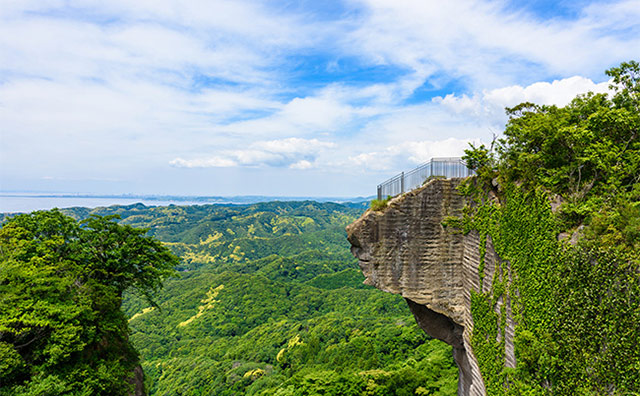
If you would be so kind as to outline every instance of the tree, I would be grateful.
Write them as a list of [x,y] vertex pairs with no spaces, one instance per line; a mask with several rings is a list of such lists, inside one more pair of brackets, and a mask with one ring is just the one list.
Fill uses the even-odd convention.
[[[523,103],[506,111],[509,116],[503,138],[497,141],[495,152],[473,147],[466,152],[467,164],[490,163],[495,179],[475,178],[464,191],[473,201],[465,210],[464,229],[478,232],[482,241],[489,239],[500,259],[495,274],[508,262],[509,276],[507,281],[496,276],[489,290],[471,293],[471,309],[474,325],[471,341],[488,394],[637,394],[640,389],[640,349],[640,304],[640,79],[640,63],[631,60],[605,72],[612,78],[611,94],[588,93],[577,97],[564,107]],[[497,301],[510,295],[514,320],[514,348],[517,364],[515,370],[504,368],[504,319],[498,314]],[[476,183],[486,191],[494,186],[495,200],[479,194]],[[484,255],[485,243],[481,242],[480,254]],[[557,204],[552,211],[550,201]]]
[[173,274],[179,259],[159,242],[145,235],[147,230],[116,224],[116,216],[93,216],[79,223],[55,209],[50,211],[39,211],[10,218],[0,230],[0,363],[0,395],[52,395],[63,394],[120,395],[130,392],[133,369],[138,365],[138,355],[128,341],[128,326],[126,318],[120,309],[123,293],[128,290],[143,296],[150,301],[165,279]]

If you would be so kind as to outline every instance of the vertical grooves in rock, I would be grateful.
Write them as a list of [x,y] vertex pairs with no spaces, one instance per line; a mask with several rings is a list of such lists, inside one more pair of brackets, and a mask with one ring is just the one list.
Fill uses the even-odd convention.
[[[480,253],[479,249],[480,239],[477,231],[472,231],[465,236],[464,241],[463,267],[464,277],[464,302],[465,312],[464,327],[465,329],[463,337],[465,350],[470,351],[468,354],[469,364],[471,368],[471,383],[469,395],[478,396],[485,395],[486,393],[476,357],[472,354],[471,339],[471,335],[473,327],[473,320],[471,314],[471,290],[480,291],[480,279],[479,275]],[[485,272],[487,267],[485,263]]]
[[[447,216],[459,216],[466,201],[456,191],[461,179],[437,179],[431,181],[421,188],[392,199],[387,208],[380,212],[368,211],[358,220],[347,227],[348,238],[352,245],[352,252],[358,259],[367,283],[385,291],[402,295],[407,301],[418,323],[427,333],[452,345],[454,349],[454,358],[459,368],[459,395],[481,396],[487,393],[470,342],[473,325],[470,308],[471,302],[471,290],[489,291],[498,263],[503,266],[503,275],[508,276],[508,263],[501,262],[488,237],[484,268],[484,281],[480,285],[479,268],[480,263],[479,236],[475,231],[466,235],[443,228],[442,223]],[[505,358],[507,366],[515,367],[515,358],[513,352],[513,322],[511,315],[510,299],[506,296],[497,303],[496,312],[500,313],[500,307],[506,302],[507,321],[505,331]]]

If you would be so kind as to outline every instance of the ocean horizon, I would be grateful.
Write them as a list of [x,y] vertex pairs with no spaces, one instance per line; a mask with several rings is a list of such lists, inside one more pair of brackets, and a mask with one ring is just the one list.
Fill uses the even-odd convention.
[[98,195],[63,193],[17,193],[0,193],[0,213],[27,213],[38,210],[47,210],[55,208],[87,207],[85,208],[107,207],[115,205],[130,205],[141,203],[147,206],[160,206],[177,205],[181,206],[219,204],[248,204],[273,201],[286,201],[313,200],[324,202],[358,202],[370,200],[374,197],[340,198],[316,197],[275,197],[254,195],[226,197],[182,196],[159,196],[150,195],[146,196],[130,195]]

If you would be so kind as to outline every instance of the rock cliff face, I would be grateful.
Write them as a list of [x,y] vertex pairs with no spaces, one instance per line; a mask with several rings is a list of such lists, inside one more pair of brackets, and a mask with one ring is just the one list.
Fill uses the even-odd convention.
[[[485,388],[470,343],[473,324],[470,310],[471,290],[488,290],[498,258],[489,239],[484,260],[484,284],[481,285],[478,268],[480,262],[479,237],[473,232],[466,235],[444,228],[442,224],[446,217],[460,215],[466,200],[456,192],[461,179],[435,179],[418,189],[392,199],[383,211],[369,210],[358,220],[347,227],[348,238],[352,246],[352,253],[357,257],[368,284],[385,291],[402,295],[406,300],[419,325],[429,335],[452,345],[454,358],[459,368],[458,395],[485,395]],[[513,352],[513,326],[509,301],[498,303],[498,309],[506,302],[507,324],[505,329],[506,355],[506,366],[515,367]]]
[[133,392],[129,393],[130,396],[146,396],[146,392],[144,384],[144,375],[142,367],[139,365],[134,368],[132,377],[131,377],[129,382],[133,384]]

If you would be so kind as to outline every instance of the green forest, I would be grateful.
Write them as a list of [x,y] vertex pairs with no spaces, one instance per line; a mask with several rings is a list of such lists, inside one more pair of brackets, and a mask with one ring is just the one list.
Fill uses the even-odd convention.
[[[366,286],[345,237],[345,226],[361,215],[367,205],[304,201],[232,205],[146,207],[142,204],[92,209],[76,208],[2,217],[0,232],[0,395],[128,395],[140,386],[142,366],[147,393],[154,395],[454,395],[457,390],[457,372],[450,347],[420,331],[402,298]],[[632,61],[606,71],[611,78],[611,94],[584,93],[563,107],[524,103],[506,110],[509,117],[503,136],[490,145],[467,149],[464,159],[477,176],[463,180],[458,192],[468,199],[461,217],[450,217],[442,224],[452,232],[477,233],[479,255],[478,282],[485,287],[469,291],[473,327],[470,341],[488,395],[639,395],[640,387],[640,64]],[[516,367],[505,367],[507,300],[513,320]],[[491,280],[484,274],[484,260],[490,245],[499,257]],[[371,203],[376,210],[385,210],[386,200]]]
[[[130,287],[112,302],[117,305],[119,297],[124,315],[117,321],[107,318],[95,327],[118,324],[114,331],[129,356],[117,372],[104,373],[101,378],[74,379],[78,373],[109,365],[99,353],[88,357],[85,367],[77,367],[76,355],[85,355],[96,334],[76,336],[80,345],[55,345],[59,340],[49,340],[50,348],[62,347],[63,353],[54,366],[23,354],[19,341],[6,335],[5,325],[14,328],[19,320],[16,313],[0,307],[0,351],[3,355],[0,376],[3,385],[0,394],[127,394],[127,372],[137,360],[144,369],[147,392],[152,395],[430,395],[455,395],[458,377],[449,346],[426,335],[417,326],[403,298],[365,286],[355,259],[351,256],[344,228],[362,213],[363,205],[308,202],[275,202],[236,206],[226,205],[147,207],[140,204],[96,209],[74,208],[55,214],[56,221],[83,229],[75,220],[90,219],[125,227],[128,233],[147,228],[146,238],[162,241],[181,261],[163,260],[176,265],[177,272],[164,282],[164,289]],[[38,212],[6,222],[0,240],[6,242],[14,223],[35,222],[51,216],[51,212]],[[1,272],[0,291],[3,299],[18,281]],[[49,323],[38,323],[22,333],[22,340],[35,331],[51,331]],[[52,295],[51,305],[63,310],[71,302]],[[122,385],[120,390],[97,386],[107,378]],[[39,237],[38,244],[59,237],[51,234]],[[53,316],[56,327],[71,319]],[[100,310],[89,302],[87,310],[95,316]],[[46,270],[35,262],[32,271]],[[130,348],[126,342],[126,325],[129,329]],[[11,291],[17,300],[21,291]],[[52,388],[58,381],[66,386]],[[11,257],[16,262],[26,257]],[[9,258],[3,251],[3,262]]]
[[[466,154],[467,164],[477,170],[477,177],[468,180],[460,191],[470,199],[459,225],[465,233],[477,232],[480,238],[480,256],[485,257],[489,239],[501,259],[492,279],[485,279],[480,263],[480,282],[490,282],[490,291],[471,292],[471,310],[474,326],[471,342],[489,395],[637,395],[640,391],[640,64],[632,61],[606,71],[611,78],[611,95],[590,93],[578,96],[565,107],[545,106],[525,103],[507,110],[510,118],[502,138],[491,147],[472,147]],[[515,368],[505,367],[505,306],[499,308],[498,301],[510,300],[515,323]]]

